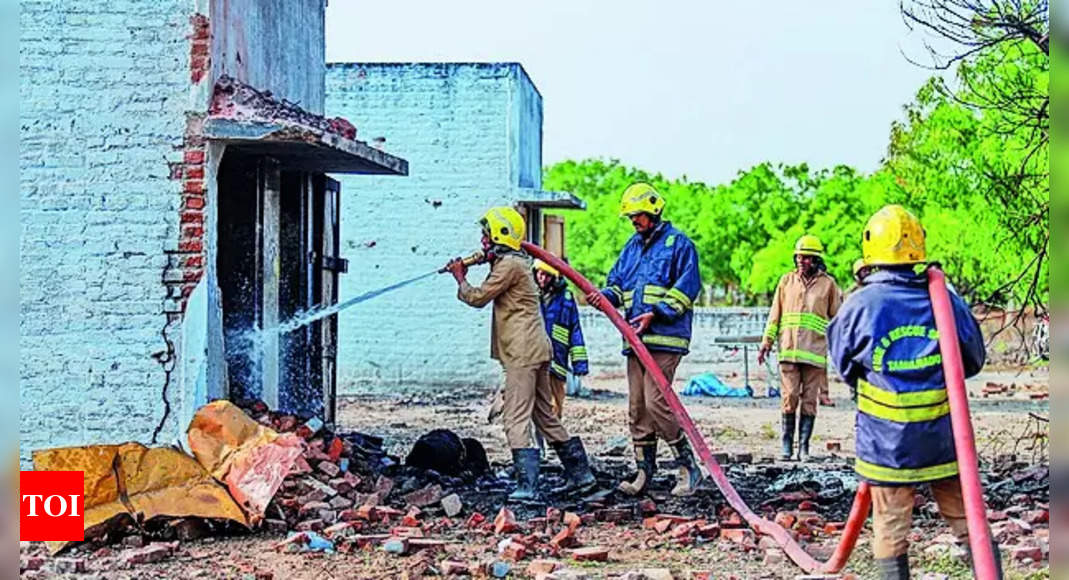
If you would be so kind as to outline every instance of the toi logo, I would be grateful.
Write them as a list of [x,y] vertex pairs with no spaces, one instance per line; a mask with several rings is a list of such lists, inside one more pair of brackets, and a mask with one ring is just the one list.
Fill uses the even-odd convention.
[[84,473],[80,471],[20,471],[20,541],[82,541],[84,537]]

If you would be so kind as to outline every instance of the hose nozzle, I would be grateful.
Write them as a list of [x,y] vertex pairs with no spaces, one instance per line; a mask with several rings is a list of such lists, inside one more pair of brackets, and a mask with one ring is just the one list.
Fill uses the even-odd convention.
[[[467,267],[484,262],[486,259],[486,254],[482,251],[477,251],[472,254],[462,259],[462,263]],[[448,270],[444,267],[440,268],[437,273],[444,273]]]

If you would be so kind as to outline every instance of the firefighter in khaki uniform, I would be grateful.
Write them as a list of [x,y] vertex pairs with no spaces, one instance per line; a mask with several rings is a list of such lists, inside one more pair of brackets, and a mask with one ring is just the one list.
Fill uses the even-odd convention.
[[[859,477],[871,483],[873,515],[873,551],[882,579],[909,579],[908,552],[914,506],[914,486],[928,483],[939,509],[954,534],[968,546],[968,529],[959,478],[941,356],[926,274],[925,232],[916,217],[902,207],[890,204],[871,217],[861,237],[865,264],[880,268],[864,277],[864,285],[851,295],[828,327],[829,358],[857,399],[855,469]],[[981,330],[967,305],[957,294],[949,293],[966,377],[977,375],[986,360]]]
[[[681,358],[689,352],[693,315],[693,304],[701,289],[697,252],[692,241],[669,222],[661,219],[665,201],[650,184],[635,183],[623,192],[620,214],[630,219],[636,231],[625,246],[608,276],[606,289],[586,295],[588,303],[596,307],[605,299],[615,307],[623,307],[630,322],[667,379],[671,382]],[[637,495],[645,491],[655,472],[658,435],[669,444],[679,468],[677,481],[671,493],[677,496],[692,495],[702,478],[702,473],[679,423],[660,390],[628,345],[623,351],[628,363],[630,429],[636,456],[637,474],[635,480],[620,482],[619,490],[630,495]]]
[[829,321],[838,311],[842,301],[841,292],[834,279],[826,273],[822,259],[824,248],[819,239],[811,235],[803,235],[796,243],[794,256],[796,269],[786,274],[780,279],[775,292],[762,344],[758,354],[759,365],[763,363],[773,344],[778,338],[778,356],[783,387],[782,408],[782,459],[789,460],[793,454],[796,413],[800,411],[798,422],[798,459],[805,460],[809,455],[809,444],[815,423],[819,397],[827,398],[826,347],[825,330]]
[[481,286],[473,287],[466,280],[467,269],[461,259],[455,259],[446,266],[458,283],[458,299],[469,305],[480,309],[493,301],[491,356],[502,364],[505,374],[503,417],[507,440],[512,451],[518,487],[509,497],[510,501],[538,501],[537,484],[540,467],[540,455],[531,435],[530,422],[549,441],[563,464],[568,485],[553,492],[580,492],[588,490],[596,484],[581,439],[570,436],[553,411],[549,373],[552,352],[541,313],[539,291],[532,276],[530,258],[520,250],[526,227],[522,217],[515,209],[507,207],[490,208],[480,222],[483,232],[482,244],[490,263],[490,272]]

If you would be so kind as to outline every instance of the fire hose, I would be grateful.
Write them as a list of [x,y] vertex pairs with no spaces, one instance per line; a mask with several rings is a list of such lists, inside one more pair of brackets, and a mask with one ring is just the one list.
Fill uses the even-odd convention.
[[[869,483],[861,481],[839,543],[829,560],[821,562],[806,552],[782,526],[761,517],[751,510],[729,481],[674,390],[635,331],[612,305],[603,300],[600,308],[623,336],[654,380],[709,473],[710,477],[732,508],[758,533],[770,536],[793,562],[806,572],[837,573],[844,567],[852,552],[869,513],[871,498]],[[963,468],[961,474],[970,540],[977,578],[997,578],[981,490],[960,353],[952,312],[942,272],[934,267],[929,270],[930,289],[943,359],[956,448],[959,463]],[[566,263],[538,246],[525,242],[522,249],[557,269],[585,294],[600,291]]]

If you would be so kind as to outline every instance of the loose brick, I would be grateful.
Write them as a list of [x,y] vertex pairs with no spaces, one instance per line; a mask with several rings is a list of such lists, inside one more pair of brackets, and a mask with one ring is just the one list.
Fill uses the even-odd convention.
[[562,563],[558,560],[546,559],[536,559],[531,561],[527,567],[526,572],[529,576],[536,577],[541,574],[550,574],[556,571],[562,567]]
[[331,499],[329,503],[329,508],[336,510],[344,510],[349,508],[353,506],[353,501],[340,495]]
[[469,565],[466,563],[453,560],[444,560],[439,565],[439,569],[442,575],[447,577],[452,576],[465,576],[469,574]]
[[574,530],[578,528],[582,524],[582,520],[580,516],[572,512],[565,512],[563,518],[563,524]]
[[501,552],[504,558],[513,562],[519,562],[527,556],[527,550],[525,546],[517,542],[513,541],[507,544]]
[[1020,546],[1012,549],[1011,553],[1013,561],[1022,562],[1040,562],[1043,558],[1043,554],[1041,548],[1037,546]]
[[312,519],[299,522],[295,528],[299,531],[320,531],[324,529],[325,525],[323,519]]
[[594,546],[593,547],[579,548],[570,551],[570,556],[577,561],[593,561],[604,562],[608,561],[609,550],[607,548]]
[[324,473],[329,477],[333,478],[338,476],[340,472],[340,469],[337,464],[329,460],[325,460],[320,462],[317,466],[318,470]]
[[178,543],[153,543],[142,548],[132,550],[127,552],[122,555],[122,560],[125,565],[130,566],[158,562],[171,557]]
[[330,504],[322,501],[313,501],[304,504],[299,508],[298,513],[302,517],[310,514],[314,514],[322,510],[327,510],[331,508]]
[[465,524],[466,527],[471,528],[475,528],[484,523],[486,519],[484,515],[478,512],[474,512],[468,519]]
[[577,543],[575,536],[575,530],[569,527],[564,527],[561,531],[554,535],[550,542],[552,546],[558,549],[571,547]]
[[424,535],[422,529],[418,527],[413,527],[400,526],[392,528],[391,535],[398,537],[409,538],[422,538]]
[[405,495],[404,500],[408,506],[424,507],[435,504],[441,500],[442,496],[442,490],[441,486],[437,484],[433,484],[424,488]]
[[624,522],[630,520],[633,514],[630,510],[618,509],[602,509],[595,512],[595,519],[598,521],[615,523]]
[[499,535],[515,532],[518,528],[514,513],[510,510],[504,507],[502,507],[494,521],[494,532]]
[[722,529],[720,535],[721,539],[729,540],[733,542],[741,544],[746,542],[747,540],[754,541],[754,533],[752,530],[744,528],[729,528],[727,529]]

